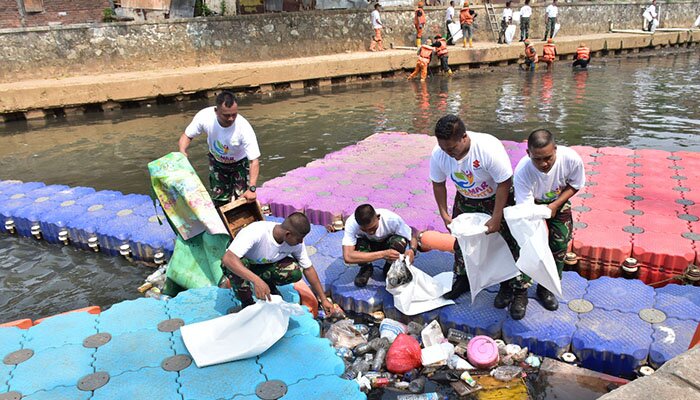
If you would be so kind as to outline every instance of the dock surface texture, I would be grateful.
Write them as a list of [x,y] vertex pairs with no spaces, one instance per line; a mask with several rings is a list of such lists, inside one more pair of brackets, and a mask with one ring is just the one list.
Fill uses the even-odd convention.
[[[272,91],[274,85],[299,88],[331,85],[334,78],[336,82],[345,82],[374,76],[378,78],[384,75],[402,71],[411,71],[416,65],[416,51],[391,49],[383,52],[358,52],[259,62],[235,63],[117,73],[19,81],[0,84],[0,114],[27,113],[27,119],[44,118],[43,110],[48,115],[52,109],[77,107],[87,104],[107,104],[110,109],[117,103],[127,103],[164,96],[176,97],[223,89]],[[612,33],[557,37],[557,52],[561,59],[570,59],[583,40],[591,50],[594,60],[604,53],[612,55],[625,54],[643,49],[696,46],[700,39],[700,30],[679,32],[657,32],[653,35],[646,34]],[[450,66],[468,65],[477,66],[504,65],[516,62],[524,50],[522,43],[500,44],[489,42],[475,42],[473,49],[466,49],[459,46],[449,46]],[[542,41],[536,39],[533,43],[541,54]]]
[[[287,384],[285,399],[365,399],[355,381],[340,379],[345,366],[327,339],[319,338],[319,325],[310,313],[291,317],[287,333],[274,346],[258,357],[198,369],[190,358],[179,331],[179,326],[226,315],[229,308],[240,305],[229,289],[203,288],[186,291],[167,301],[145,298],[120,303],[99,314],[73,313],[52,317],[26,330],[14,327],[0,328],[0,356],[5,359],[0,365],[0,398],[63,400],[91,399],[258,399],[256,389],[262,382],[279,380]],[[299,302],[298,293],[290,285],[280,288],[286,301]]]

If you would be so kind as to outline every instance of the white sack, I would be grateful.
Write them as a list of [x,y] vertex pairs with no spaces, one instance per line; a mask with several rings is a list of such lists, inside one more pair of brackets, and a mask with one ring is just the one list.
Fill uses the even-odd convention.
[[692,27],[695,28],[699,27],[700,25],[700,14],[695,21]]
[[236,313],[197,323],[186,325],[180,328],[183,340],[197,367],[203,367],[216,364],[253,357],[261,354],[274,345],[287,332],[290,315],[300,315],[305,312],[299,304],[285,303],[279,295],[273,295],[270,302],[260,301]]
[[459,22],[454,22],[448,25],[448,26],[452,39],[452,43],[456,45],[458,40],[462,39],[462,35],[461,26]]
[[562,298],[561,280],[558,275],[556,265],[548,241],[548,231],[545,220],[551,216],[551,210],[545,205],[522,204],[504,208],[504,216],[512,234],[520,246],[519,260],[515,263],[519,269],[558,297]]
[[555,25],[554,30],[552,34],[552,38],[556,37],[561,27],[561,24],[559,23],[555,23]]
[[512,255],[504,239],[498,232],[487,235],[485,223],[492,217],[482,213],[464,213],[455,218],[449,226],[452,235],[456,237],[462,252],[470,285],[471,296],[472,302],[478,293],[485,288],[515,277],[520,274]]
[[516,25],[510,25],[509,24],[505,31],[505,40],[506,44],[510,44],[512,41],[514,37],[516,30]]
[[513,13],[512,22],[516,25],[520,25],[521,21],[521,16],[520,11],[517,11]]
[[394,296],[394,303],[396,308],[405,315],[414,315],[429,311],[447,305],[454,304],[454,301],[442,298],[442,295],[451,290],[453,273],[449,272],[442,273],[434,277],[432,277],[413,265],[407,264],[407,266],[413,276],[412,280],[406,284],[391,288],[387,282],[386,290]]

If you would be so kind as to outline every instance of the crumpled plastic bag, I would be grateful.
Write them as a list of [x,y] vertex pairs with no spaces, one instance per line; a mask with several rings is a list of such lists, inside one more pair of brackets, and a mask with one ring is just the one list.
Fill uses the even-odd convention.
[[[406,270],[413,278],[406,283],[396,286],[391,285],[395,282],[390,280],[391,269],[387,275],[386,286],[387,291],[394,296],[394,304],[397,309],[405,315],[415,315],[435,309],[447,305],[454,304],[454,301],[443,298],[442,295],[450,291],[452,284],[453,272],[448,272],[442,273],[432,277],[406,261],[401,263]],[[399,260],[392,265],[392,269],[397,264]]]
[[389,349],[386,356],[386,367],[389,372],[403,374],[415,368],[419,368],[422,366],[421,359],[421,347],[417,340],[411,336],[401,333],[396,338]]
[[337,347],[355,348],[357,345],[368,342],[363,334],[355,325],[352,320],[348,319],[337,321],[332,325],[325,334],[325,338],[329,339],[334,347],[339,348]]
[[553,256],[549,247],[548,236],[548,231],[545,220],[551,216],[551,211],[546,205],[520,204],[515,206],[505,207],[504,216],[512,234],[520,246],[519,258],[516,265],[521,271],[529,276],[536,282],[542,285],[559,298],[563,298],[561,283]]
[[408,267],[408,261],[404,255],[400,255],[399,259],[398,259],[392,263],[388,272],[387,271],[386,284],[386,288],[394,288],[408,283],[412,281],[413,277],[411,272]]
[[203,367],[231,361],[250,358],[262,354],[276,343],[287,332],[290,315],[301,315],[306,312],[300,305],[284,302],[280,296],[273,295],[271,301],[260,301],[234,314],[227,315],[210,320],[186,325],[180,328],[183,340],[197,367]]
[[512,255],[504,239],[498,232],[487,235],[485,223],[492,217],[483,213],[464,213],[455,218],[449,226],[452,235],[456,237],[462,252],[470,285],[471,298],[472,302],[480,291],[488,287],[518,276],[520,272],[516,266]]

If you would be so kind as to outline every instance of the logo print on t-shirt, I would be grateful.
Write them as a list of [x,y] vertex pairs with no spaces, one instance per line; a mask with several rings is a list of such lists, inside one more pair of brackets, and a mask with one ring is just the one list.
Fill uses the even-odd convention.
[[229,151],[229,146],[224,144],[217,140],[216,140],[213,145],[214,148],[217,152],[218,153],[222,155],[227,154]]
[[451,178],[455,184],[459,187],[463,189],[469,189],[475,185],[473,173],[470,171],[466,171],[464,172],[456,172],[451,175]]
[[473,163],[473,168],[476,169],[480,167],[480,162],[478,160],[474,160]]

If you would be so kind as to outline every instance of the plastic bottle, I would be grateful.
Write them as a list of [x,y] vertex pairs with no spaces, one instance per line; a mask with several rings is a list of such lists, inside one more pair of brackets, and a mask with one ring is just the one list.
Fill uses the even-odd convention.
[[354,348],[353,352],[356,356],[360,356],[365,354],[373,350],[372,346],[368,343],[361,343]]
[[432,392],[430,393],[416,394],[412,394],[400,395],[395,398],[398,400],[441,400],[442,398],[438,393]]
[[413,393],[419,393],[423,392],[425,385],[426,381],[425,377],[421,376],[420,376],[410,381],[409,386],[409,390]]
[[372,364],[372,370],[376,371],[380,371],[384,363],[387,352],[387,348],[386,347],[382,347],[377,350],[374,360]]

